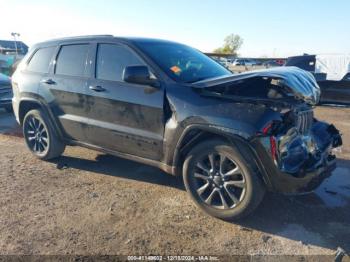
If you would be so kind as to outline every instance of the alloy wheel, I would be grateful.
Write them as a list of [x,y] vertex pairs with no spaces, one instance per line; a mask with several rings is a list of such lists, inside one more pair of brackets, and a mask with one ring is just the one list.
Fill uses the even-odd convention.
[[213,152],[203,157],[196,163],[193,176],[193,184],[198,195],[205,204],[218,209],[231,209],[236,207],[244,198],[246,190],[246,182],[243,170],[239,166],[236,162],[225,155],[221,153]]
[[42,121],[42,120],[38,118],[33,116],[29,116],[26,120],[25,124],[24,125],[24,132],[29,148],[35,153],[39,155],[43,154],[48,150],[49,142],[49,138],[47,129],[45,125]]

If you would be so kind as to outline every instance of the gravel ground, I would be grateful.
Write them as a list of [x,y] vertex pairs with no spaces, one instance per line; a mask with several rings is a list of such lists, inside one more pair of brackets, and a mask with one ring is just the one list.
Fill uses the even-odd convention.
[[151,254],[174,255],[196,255],[269,254],[334,255],[338,246],[350,252],[350,108],[319,107],[315,110],[317,117],[333,123],[342,131],[345,144],[339,156],[339,164],[334,175],[330,178],[314,193],[296,197],[268,194],[259,208],[247,219],[239,223],[229,223],[207,216],[195,207],[185,191],[181,178],[173,177],[154,168],[79,147],[68,147],[62,157],[55,161],[47,162],[38,160],[29,153],[12,116],[0,111],[0,254],[48,254],[53,255],[72,254],[87,255],[104,254],[143,255]]

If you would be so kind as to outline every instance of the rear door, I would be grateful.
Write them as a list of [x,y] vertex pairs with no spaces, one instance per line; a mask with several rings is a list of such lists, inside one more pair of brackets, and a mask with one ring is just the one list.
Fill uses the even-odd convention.
[[86,141],[86,134],[85,130],[87,126],[87,120],[86,113],[87,109],[86,96],[89,71],[88,55],[92,46],[88,43],[80,43],[76,44],[64,44],[58,47],[58,51],[54,63],[51,74],[42,80],[42,88],[41,92],[49,103],[52,110],[63,130],[66,138],[73,140]]
[[122,74],[125,67],[132,65],[145,65],[145,63],[132,49],[125,45],[116,43],[96,43],[95,48],[95,71],[89,83],[87,103],[88,103],[88,113],[89,121],[88,139],[89,143],[100,146],[112,150],[137,156],[155,160],[159,160],[162,155],[162,151],[164,127],[163,106],[164,93],[162,88],[154,89],[149,93],[149,86],[127,83],[122,80]]

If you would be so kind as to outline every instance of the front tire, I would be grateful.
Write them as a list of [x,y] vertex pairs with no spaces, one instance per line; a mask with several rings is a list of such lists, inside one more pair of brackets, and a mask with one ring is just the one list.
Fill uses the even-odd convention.
[[47,160],[55,158],[60,156],[64,152],[65,148],[65,144],[59,139],[54,130],[47,116],[42,110],[39,109],[29,110],[25,116],[23,122],[23,134],[28,148],[34,155],[40,159]]
[[265,188],[256,170],[246,155],[245,157],[232,145],[220,140],[211,140],[211,141],[199,144],[192,149],[188,154],[184,162],[183,169],[183,176],[185,187],[195,204],[207,213],[215,217],[226,220],[234,220],[242,218],[248,215],[259,205],[263,198],[265,192]]

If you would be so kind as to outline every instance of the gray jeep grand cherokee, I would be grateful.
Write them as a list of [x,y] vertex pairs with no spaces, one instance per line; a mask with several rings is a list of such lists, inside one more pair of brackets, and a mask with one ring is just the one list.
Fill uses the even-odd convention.
[[122,38],[105,35],[67,38],[49,41],[35,45],[23,60],[14,74],[12,81],[14,94],[13,105],[17,120],[23,127],[23,132],[27,146],[34,155],[43,160],[59,157],[67,145],[79,145],[158,167],[168,173],[183,176],[185,187],[196,204],[211,215],[224,219],[238,219],[250,213],[262,200],[266,190],[284,193],[297,193],[313,190],[335,169],[335,157],[331,150],[343,143],[335,126],[316,120],[313,115],[313,106],[319,101],[320,89],[310,73],[294,67],[288,67],[234,74],[197,50],[182,44],[160,40],[136,38]]

